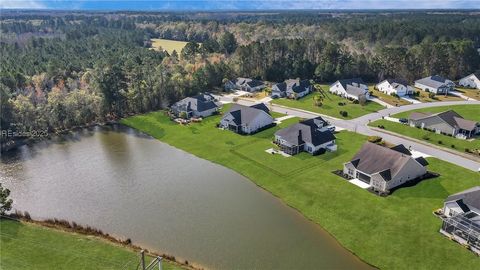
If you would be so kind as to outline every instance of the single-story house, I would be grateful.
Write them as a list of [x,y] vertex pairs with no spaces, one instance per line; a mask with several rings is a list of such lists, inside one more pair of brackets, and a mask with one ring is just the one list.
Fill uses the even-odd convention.
[[461,86],[469,88],[473,88],[480,89],[480,72],[476,72],[476,73],[471,74],[459,80],[458,84]]
[[440,232],[454,239],[458,242],[463,244],[469,246],[471,250],[480,255],[480,185],[452,195],[444,201],[443,214],[442,218],[443,222]]
[[246,106],[238,104],[234,104],[223,116],[220,122],[219,127],[226,129],[228,129],[240,134],[252,134],[268,127],[274,125],[274,120],[270,114],[268,107],[264,103],[260,103],[250,106]]
[[376,87],[379,91],[389,95],[391,95],[395,94],[399,96],[404,96],[413,94],[413,88],[407,84],[402,82],[398,80],[390,79],[386,79],[376,85]]
[[300,98],[312,92],[314,88],[310,81],[308,80],[291,79],[285,81],[281,83],[274,84],[272,87],[271,97],[274,98],[286,97],[296,99]]
[[254,79],[246,78],[239,77],[239,78],[227,81],[225,84],[225,89],[228,90],[240,90],[244,91],[251,92],[259,91],[266,87],[266,86],[263,81]]
[[331,85],[329,91],[334,94],[341,96],[345,98],[356,100],[365,99],[369,99],[369,94],[368,87],[361,78],[355,78],[351,79],[343,79],[337,81]]
[[329,151],[337,151],[337,146],[335,142],[335,137],[331,131],[326,127],[330,124],[320,117],[306,120],[282,129],[276,132],[275,135],[274,143],[278,145],[283,152],[290,155],[294,155],[304,151],[313,154],[317,153],[322,149]]
[[434,75],[432,76],[426,77],[415,81],[415,87],[427,92],[431,92],[437,94],[448,94],[449,91],[453,90],[455,86],[454,82],[438,75]]
[[391,148],[385,147],[374,143],[366,142],[362,147],[350,161],[344,164],[343,173],[350,178],[356,178],[370,185],[375,191],[388,192],[392,189],[407,182],[424,176],[427,172],[425,166],[429,164],[423,157],[413,158],[410,151],[401,144]]
[[215,98],[209,93],[201,93],[195,96],[185,98],[175,103],[170,107],[174,115],[178,117],[182,116],[184,113],[186,118],[197,117],[206,117],[211,115],[217,112],[221,105],[215,101]]
[[476,135],[476,134],[480,133],[480,123],[473,121],[465,119],[459,114],[452,110],[442,112],[433,114],[430,113],[416,112],[411,113],[408,120],[410,126],[415,127],[419,127],[423,129],[431,130],[440,134],[441,133],[462,138],[469,138]]

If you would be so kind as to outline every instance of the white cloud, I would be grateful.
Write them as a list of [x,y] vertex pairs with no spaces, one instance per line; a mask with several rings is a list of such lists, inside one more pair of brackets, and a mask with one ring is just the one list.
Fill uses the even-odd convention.
[[42,1],[36,0],[1,0],[0,3],[0,9],[42,9],[46,8],[46,7]]

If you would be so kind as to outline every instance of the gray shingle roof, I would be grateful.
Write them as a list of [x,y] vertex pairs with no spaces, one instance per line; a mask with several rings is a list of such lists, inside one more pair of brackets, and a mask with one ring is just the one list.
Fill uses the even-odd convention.
[[239,105],[241,104],[235,104],[226,112],[224,117],[229,114],[231,114],[233,118],[233,122],[238,126],[246,124],[250,124],[252,120],[253,120],[260,114],[266,113],[269,114],[269,111],[265,104],[261,103],[260,104],[256,104],[249,107],[250,106]]
[[351,85],[347,85],[346,90],[347,93],[354,96],[358,97],[362,95],[365,95],[367,91],[364,90],[358,87],[353,86]]
[[461,201],[468,206],[480,209],[480,186],[477,186],[466,190],[449,196],[445,201],[446,202],[457,201]]
[[214,98],[211,94],[207,93],[201,93],[197,95],[192,97],[188,97],[181,100],[172,105],[172,108],[174,108],[180,111],[196,111],[201,112],[215,108],[219,107],[215,102]]
[[[358,153],[353,157],[351,163],[360,171],[370,175],[373,174],[382,172],[382,176],[385,180],[389,180],[394,177],[405,165],[409,160],[413,159],[412,157],[396,150],[381,146],[373,143],[367,142],[362,147]],[[388,178],[384,178],[388,175]],[[388,173],[386,172],[388,169]]]
[[443,86],[447,84],[447,79],[438,75],[434,75],[432,76],[426,77],[415,81],[415,83],[417,83],[434,88],[438,88]]
[[354,78],[350,79],[342,79],[337,81],[342,85],[345,90],[347,86],[348,85],[352,85],[352,83],[363,84],[365,84],[363,80],[360,78]]
[[454,111],[453,110],[449,110],[447,111],[446,111],[434,114],[428,113],[414,112],[410,114],[409,119],[415,120],[420,120],[426,118],[437,116],[438,117],[444,121],[452,127],[467,130],[474,130],[478,123],[477,122],[465,119],[460,115]]
[[336,139],[332,132],[328,130],[321,131],[320,128],[326,125],[324,120],[320,117],[318,117],[297,123],[288,127],[282,129],[276,132],[275,135],[280,137],[287,142],[292,145],[300,145],[306,142],[316,146],[332,141]]

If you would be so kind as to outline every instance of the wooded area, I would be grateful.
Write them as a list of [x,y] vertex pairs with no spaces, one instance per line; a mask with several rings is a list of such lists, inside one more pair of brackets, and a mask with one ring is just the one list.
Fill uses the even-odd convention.
[[[366,81],[375,82],[384,78],[401,78],[409,81],[432,74],[439,74],[455,80],[479,69],[480,19],[479,15],[464,13],[436,13],[414,12],[385,14],[381,13],[355,13],[321,14],[313,12],[255,13],[88,13],[79,12],[57,13],[27,11],[11,11],[2,13],[0,45],[1,60],[0,64],[1,128],[19,130],[46,129],[50,131],[60,131],[73,127],[115,119],[128,115],[164,108],[180,98],[221,86],[224,80],[235,76],[252,77],[273,81],[299,77],[329,83],[337,79],[360,76]],[[151,37],[189,41],[181,52],[166,53],[149,49]],[[2,136],[2,142],[9,138]]]

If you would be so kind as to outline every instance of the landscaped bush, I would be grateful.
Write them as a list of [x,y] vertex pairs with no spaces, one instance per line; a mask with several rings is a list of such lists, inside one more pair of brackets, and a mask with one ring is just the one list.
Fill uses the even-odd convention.
[[340,106],[344,106],[347,104],[344,102],[338,102],[338,105]]
[[451,148],[455,148],[457,147],[453,144],[452,143]]
[[359,104],[359,100],[353,100],[353,102],[351,103],[355,104]]
[[374,143],[378,143],[382,142],[383,138],[382,140],[382,137],[376,136],[369,136],[368,139],[369,142]]
[[439,139],[438,144],[442,144],[444,143],[440,140]]
[[313,153],[313,156],[315,156],[323,154],[327,151],[326,150],[325,148],[320,148],[319,150]]
[[384,129],[386,128],[382,125],[378,125],[378,128]]
[[344,117],[348,117],[348,112],[346,111],[340,111],[340,115]]
[[430,139],[428,135],[424,135],[423,134],[422,139],[427,140],[429,140]]

